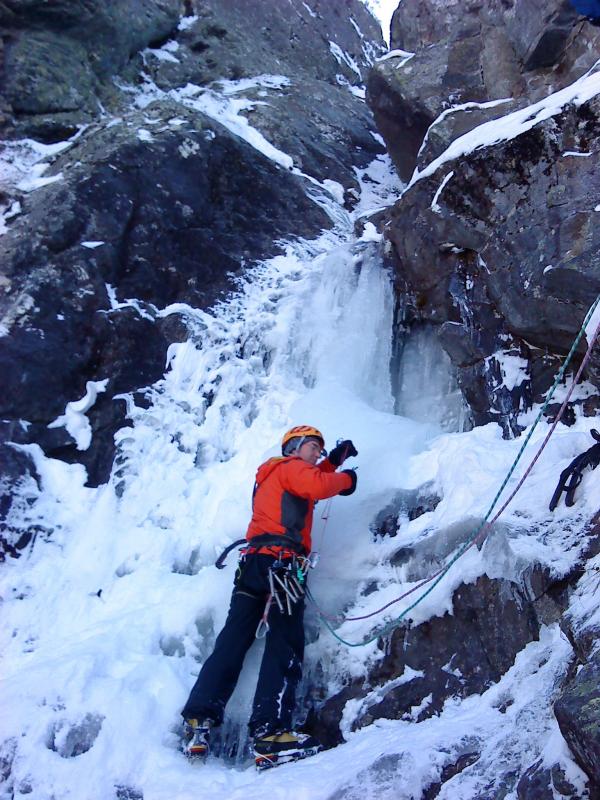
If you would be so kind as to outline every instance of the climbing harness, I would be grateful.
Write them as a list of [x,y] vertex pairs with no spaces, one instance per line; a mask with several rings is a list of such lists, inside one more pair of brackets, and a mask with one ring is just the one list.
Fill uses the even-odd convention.
[[224,568],[227,555],[235,548],[239,546],[241,555],[258,551],[259,549],[273,547],[282,547],[292,552],[293,555],[305,553],[303,545],[293,538],[284,534],[274,534],[266,533],[254,536],[250,540],[246,538],[237,540],[224,549],[214,564],[219,570]]
[[583,470],[589,466],[593,470],[597,467],[600,462],[600,433],[593,428],[590,432],[596,443],[587,450],[579,455],[562,471],[556,488],[549,505],[549,510],[554,511],[560,500],[563,492],[565,492],[565,506],[570,507],[575,503],[574,499],[575,491],[583,479]]
[[[542,418],[558,385],[562,380],[569,364],[600,302],[600,294],[589,310],[565,360],[558,373],[545,401],[487,512],[483,520],[470,537],[444,567],[420,582],[409,590],[380,608],[366,615],[342,618],[329,617],[323,613],[311,593],[307,590],[307,596],[315,606],[325,626],[338,641],[350,647],[364,646],[390,633],[399,626],[408,613],[418,605],[429,595],[459,558],[472,547],[481,542],[515,496],[532,470],[561,419],[576,386],[588,362],[595,343],[600,333],[600,322],[589,340],[587,350],[563,402],[549,430],[529,465],[507,499],[492,519],[488,519],[509,481],[535,429]],[[330,621],[341,622],[363,620],[376,615],[427,585],[431,584],[419,597],[402,611],[396,618],[377,630],[370,636],[358,642],[347,641],[336,632]]]
[[255,633],[256,638],[264,638],[269,630],[268,616],[274,600],[281,614],[292,615],[293,605],[304,598],[306,577],[309,568],[316,565],[316,560],[299,552],[301,545],[283,534],[263,534],[255,536],[250,540],[240,539],[228,546],[220,555],[215,564],[219,569],[224,569],[226,556],[236,547],[240,547],[241,563],[247,555],[256,553],[263,548],[276,547],[286,549],[277,552],[278,558],[268,569],[269,590],[264,611]]

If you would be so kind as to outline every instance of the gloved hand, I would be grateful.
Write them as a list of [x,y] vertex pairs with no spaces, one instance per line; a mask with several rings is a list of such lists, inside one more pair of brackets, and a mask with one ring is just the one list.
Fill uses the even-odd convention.
[[346,469],[348,470],[343,470],[341,474],[346,474],[350,476],[352,480],[352,485],[347,489],[338,493],[343,496],[348,496],[354,493],[357,485],[357,473],[352,469]]
[[358,452],[354,446],[352,440],[343,440],[331,450],[328,456],[328,460],[336,467],[341,466],[347,457],[357,456]]

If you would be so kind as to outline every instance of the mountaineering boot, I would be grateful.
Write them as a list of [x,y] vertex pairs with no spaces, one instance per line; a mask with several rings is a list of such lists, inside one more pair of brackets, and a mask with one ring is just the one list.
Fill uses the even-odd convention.
[[184,726],[184,734],[187,741],[184,746],[184,752],[187,757],[191,759],[198,759],[206,757],[209,753],[210,739],[210,733],[212,724],[212,720],[205,720],[201,722],[196,719],[186,719]]
[[313,737],[307,734],[291,731],[254,738],[254,753],[256,766],[259,771],[302,759],[315,754],[322,750],[322,745]]

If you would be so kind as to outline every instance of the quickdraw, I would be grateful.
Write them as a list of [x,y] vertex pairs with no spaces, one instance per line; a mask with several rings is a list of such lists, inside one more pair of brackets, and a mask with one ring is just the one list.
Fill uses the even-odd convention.
[[258,624],[255,636],[259,639],[266,636],[270,628],[268,618],[273,602],[275,602],[281,614],[291,615],[295,604],[303,600],[306,592],[306,577],[308,570],[312,565],[310,557],[305,557],[294,554],[291,558],[284,560],[280,558],[271,565],[268,572],[269,586],[269,592],[262,617]]

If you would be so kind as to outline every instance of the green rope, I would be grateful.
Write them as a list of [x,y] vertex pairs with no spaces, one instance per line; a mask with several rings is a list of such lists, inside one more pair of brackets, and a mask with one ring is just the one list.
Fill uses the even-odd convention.
[[407,614],[424,600],[442,580],[453,565],[470,547],[486,524],[488,519],[502,494],[538,424],[542,418],[558,385],[562,380],[569,364],[583,336],[588,323],[600,301],[600,294],[589,310],[561,368],[558,373],[546,399],[509,470],[490,506],[484,518],[472,534],[459,549],[436,579],[415,601],[401,612],[399,616],[380,628],[372,635],[359,642],[349,642],[339,635],[328,621],[321,615],[322,622],[338,641],[350,647],[359,647],[364,646],[391,632],[398,627]]

